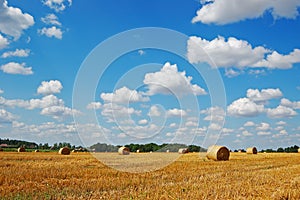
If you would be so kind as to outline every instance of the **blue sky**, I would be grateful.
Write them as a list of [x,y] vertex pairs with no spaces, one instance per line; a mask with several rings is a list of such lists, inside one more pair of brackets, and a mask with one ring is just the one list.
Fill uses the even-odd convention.
[[[205,146],[215,143],[222,144],[234,149],[256,146],[260,149],[284,147],[300,143],[300,126],[299,122],[300,98],[300,81],[299,77],[300,47],[299,33],[300,29],[299,11],[300,1],[290,0],[282,2],[269,0],[255,1],[249,0],[242,4],[237,0],[222,1],[218,0],[209,1],[157,0],[152,1],[134,0],[97,0],[83,1],[61,0],[38,0],[28,3],[15,0],[0,0],[0,137],[5,138],[29,140],[39,143],[52,143],[64,141],[76,144],[90,145],[97,142],[104,142],[116,144],[157,142],[180,142]],[[169,50],[157,48],[146,48],[141,41],[149,41],[157,46],[166,45]],[[108,67],[102,64],[110,57],[112,53],[118,57],[110,61]],[[121,51],[137,44],[142,44],[127,52]],[[107,44],[110,48],[105,50],[103,44]],[[105,73],[99,74],[102,69],[106,69]]]

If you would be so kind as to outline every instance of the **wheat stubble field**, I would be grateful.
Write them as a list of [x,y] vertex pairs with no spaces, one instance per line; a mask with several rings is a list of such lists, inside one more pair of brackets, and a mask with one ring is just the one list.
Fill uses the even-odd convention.
[[[153,172],[137,173],[122,172],[106,166],[99,161],[89,153],[76,153],[66,156],[59,155],[55,153],[36,153],[30,152],[22,153],[0,152],[0,199],[281,199],[300,199],[300,154],[292,153],[275,153],[252,155],[241,153],[232,153],[229,161],[216,162],[205,159],[197,153],[184,154],[171,164],[166,167]],[[109,153],[102,153],[102,159],[106,157],[110,159],[116,158],[121,160],[125,157]],[[150,158],[145,154],[145,161]],[[131,157],[136,155],[131,153]]]

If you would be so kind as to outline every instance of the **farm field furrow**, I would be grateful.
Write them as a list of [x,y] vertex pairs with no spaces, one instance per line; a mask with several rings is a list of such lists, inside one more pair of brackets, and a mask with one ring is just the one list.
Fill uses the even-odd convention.
[[[156,171],[141,173],[122,172],[104,165],[89,153],[73,153],[67,157],[53,153],[36,153],[30,152],[22,153],[0,152],[0,199],[279,199],[300,199],[300,154],[294,153],[274,153],[251,155],[243,153],[231,153],[229,161],[216,162],[205,159],[202,154],[192,153],[182,155],[169,165]],[[126,159],[134,159],[138,158],[148,166],[152,163],[149,160],[155,157],[164,158],[169,156],[173,159],[179,155],[162,153],[144,154],[133,154],[129,157],[108,153],[103,153],[96,156],[110,161],[114,158],[116,166],[121,166]],[[138,169],[142,168],[142,164],[134,160],[134,166],[138,165]],[[132,167],[128,163],[125,167]],[[157,166],[157,161],[152,164]],[[151,169],[155,169],[154,165]]]

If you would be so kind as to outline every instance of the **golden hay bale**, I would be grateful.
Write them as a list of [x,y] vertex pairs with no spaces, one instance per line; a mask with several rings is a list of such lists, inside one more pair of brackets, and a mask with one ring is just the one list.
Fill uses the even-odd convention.
[[247,147],[246,153],[249,154],[257,154],[257,148],[255,147],[249,147],[248,149]]
[[184,154],[189,153],[189,152],[188,148],[180,148],[178,151],[179,154]]
[[70,149],[67,147],[63,147],[62,149],[61,147],[58,153],[62,155],[69,155],[70,153]]
[[34,152],[40,152],[37,148]]
[[26,151],[24,147],[19,147],[18,150],[18,152],[25,152]]
[[129,155],[130,153],[130,149],[126,147],[123,146],[119,148],[118,151],[119,155]]
[[300,147],[298,150],[298,153],[300,153]]
[[222,160],[226,161],[224,160],[229,160],[230,153],[228,149],[224,146],[213,145],[209,147],[207,151],[206,157],[209,159],[210,159],[217,161]]
[[136,153],[139,153],[140,151],[141,150],[136,150]]
[[169,153],[171,151],[167,150],[166,149],[166,153]]

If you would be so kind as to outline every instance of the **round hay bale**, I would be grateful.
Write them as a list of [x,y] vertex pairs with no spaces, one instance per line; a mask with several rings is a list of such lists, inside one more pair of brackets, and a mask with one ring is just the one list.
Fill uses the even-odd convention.
[[62,149],[61,147],[58,153],[62,155],[69,155],[70,153],[70,149],[67,147],[63,147]]
[[169,153],[171,151],[167,150],[166,149],[166,153]]
[[136,149],[136,153],[139,153],[140,152],[139,148],[137,151]]
[[298,150],[298,153],[300,153],[300,147]]
[[37,148],[34,152],[40,152]]
[[23,147],[19,147],[18,150],[18,152],[26,152],[26,149]]
[[126,147],[123,146],[119,148],[118,151],[119,155],[129,155],[130,153],[130,149]]
[[229,160],[230,153],[228,149],[224,146],[213,145],[209,147],[207,151],[206,157],[209,159],[216,160],[214,161],[225,160],[223,161]]
[[249,154],[257,154],[257,148],[255,147],[249,147],[248,149],[247,147],[246,153]]
[[184,154],[189,153],[189,152],[188,148],[180,148],[178,151],[179,154]]

